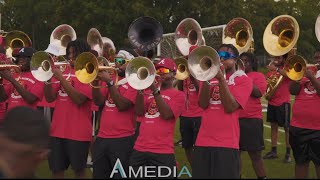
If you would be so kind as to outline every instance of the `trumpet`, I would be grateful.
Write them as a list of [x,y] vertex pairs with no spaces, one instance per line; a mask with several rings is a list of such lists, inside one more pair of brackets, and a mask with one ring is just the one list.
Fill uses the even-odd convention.
[[[44,82],[47,84],[55,83],[59,83],[59,81],[53,82],[46,82],[51,79],[53,75],[52,67],[59,67],[60,71],[63,72],[64,72],[69,64],[63,57],[60,57],[58,56],[60,60],[60,62],[54,62],[54,61],[50,54],[44,51],[37,51],[32,57],[30,63],[30,69],[33,76],[33,77],[39,81]],[[68,79],[69,79],[71,74],[70,71],[67,78]]]
[[97,78],[98,74],[99,71],[103,71],[105,70],[109,72],[109,74],[116,74],[116,80],[115,84],[117,84],[118,80],[118,76],[117,71],[119,69],[109,66],[103,66],[99,65],[99,62],[97,58],[92,53],[88,52],[83,52],[76,58],[75,67],[75,75],[78,80],[82,83],[87,84],[94,88],[103,88],[107,86],[96,86],[92,85],[92,82]]
[[156,70],[154,65],[151,60],[145,57],[136,57],[129,62],[126,68],[125,75],[130,86],[137,90],[142,90],[148,88],[155,80],[156,74]]

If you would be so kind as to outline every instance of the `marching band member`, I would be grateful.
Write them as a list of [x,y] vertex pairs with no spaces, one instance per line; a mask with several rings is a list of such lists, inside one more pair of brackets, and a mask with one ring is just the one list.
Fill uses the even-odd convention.
[[[125,70],[128,62],[135,57],[128,52],[123,50],[120,50],[115,58],[116,68],[119,68],[118,74],[119,80],[116,85],[115,74],[111,75],[105,71],[100,71],[98,75],[99,80],[106,84],[108,88],[101,89],[93,88],[92,93],[94,103],[98,106],[103,106],[98,135],[95,141],[93,149],[93,178],[98,179],[109,178],[118,158],[121,162],[126,173],[128,169],[128,163],[130,155],[131,155],[134,142],[135,126],[134,117],[134,101],[136,96],[136,92],[128,83],[125,77]],[[98,85],[99,81],[95,80],[93,85]],[[119,173],[113,178],[121,177]]]
[[[266,178],[266,174],[262,157],[262,151],[266,147],[264,146],[263,129],[264,129],[263,124],[262,108],[260,99],[266,90],[267,84],[264,74],[257,72],[258,65],[257,60],[254,54],[245,52],[240,55],[240,59],[243,61],[245,68],[245,72],[249,78],[253,80],[253,88],[248,101],[245,109],[240,111],[239,115],[240,135],[240,144],[239,142],[240,151],[248,151],[248,153],[252,162],[253,168],[255,172],[258,179],[262,179]],[[240,155],[240,174],[241,172],[242,165],[241,158],[241,153]]]
[[[26,106],[31,107],[37,109],[37,103],[42,99],[43,93],[43,84],[34,78],[30,71],[30,63],[32,55],[37,51],[31,47],[20,48],[16,63],[20,66],[21,74],[17,73],[16,72],[14,76],[10,71],[6,70],[0,70],[0,75],[3,79],[0,79],[2,85],[0,87],[0,101],[3,102],[7,100],[8,106],[8,110],[16,106]],[[3,83],[4,78],[8,83]]]
[[[176,166],[176,162],[174,152],[174,147],[173,142],[176,119],[180,116],[185,104],[185,97],[184,93],[173,88],[173,82],[176,70],[176,66],[173,60],[169,58],[162,58],[156,65],[157,74],[160,75],[156,79],[157,84],[160,84],[158,89],[155,81],[149,88],[152,93],[146,97],[142,91],[138,91],[135,103],[135,109],[136,113],[140,118],[140,125],[139,134],[135,143],[133,152],[129,164],[135,170],[139,169],[139,167],[150,166],[165,166],[172,169]],[[155,171],[155,176],[158,176],[157,167]],[[173,177],[172,172],[169,177]],[[168,175],[168,172],[163,173]]]
[[235,63],[239,55],[238,50],[231,44],[222,44],[218,50],[219,57],[226,71],[225,77],[221,70],[219,70],[216,76],[208,82],[200,83],[199,106],[204,110],[202,117],[200,129],[196,140],[192,168],[193,178],[240,178],[239,165],[239,141],[240,135],[238,115],[239,115],[239,110],[244,108],[252,91],[252,80],[242,71],[236,71]]
[[[194,77],[190,76],[185,80],[183,81],[178,80],[178,89],[184,92],[186,97],[186,109],[184,109],[180,117],[180,132],[181,136],[182,146],[184,148],[186,156],[190,164],[192,164],[192,156],[194,144],[195,143],[200,126],[201,122],[201,117],[203,110],[199,107],[198,102],[199,83],[198,82]],[[196,48],[198,46],[193,46],[189,48],[191,54],[192,50]]]
[[[81,39],[76,39],[76,40],[69,42],[66,49],[66,56],[68,57],[70,65],[63,75],[59,69],[53,69],[54,77],[52,81],[58,81],[61,83],[45,83],[44,90],[46,99],[49,103],[55,100],[56,101],[55,108],[52,119],[50,136],[51,136],[50,146],[51,150],[49,157],[49,167],[55,178],[64,178],[64,171],[71,165],[76,177],[79,178],[85,178],[86,176],[85,170],[89,148],[90,142],[92,139],[92,133],[91,104],[92,94],[90,86],[82,83],[75,77],[74,70],[74,63],[77,56],[83,52],[90,52],[90,47],[87,42]],[[65,76],[69,76],[68,80]]]
[[271,57],[273,58],[273,63],[268,67],[269,71],[266,76],[269,77],[275,73],[279,75],[285,76],[283,80],[275,91],[275,93],[268,99],[267,118],[267,122],[271,122],[271,144],[272,148],[271,151],[266,154],[262,159],[273,159],[278,158],[277,152],[278,130],[278,126],[283,127],[285,131],[286,155],[285,153],[284,162],[289,164],[291,161],[290,153],[289,134],[290,117],[291,111],[290,99],[289,84],[290,80],[287,76],[285,70],[283,70],[284,62],[288,56],[288,54],[283,55]]
[[[304,178],[308,178],[309,161],[313,161],[315,168],[316,173],[318,178],[320,178],[320,121],[320,115],[318,112],[318,108],[320,105],[320,78],[319,73],[311,72],[308,68],[305,73],[305,77],[298,81],[291,81],[289,89],[291,94],[295,96],[295,100],[293,105],[292,114],[292,119],[290,124],[289,135],[289,141],[293,151],[293,155],[295,160],[295,177],[299,179]],[[315,62],[320,62],[320,50],[317,50],[314,55]]]

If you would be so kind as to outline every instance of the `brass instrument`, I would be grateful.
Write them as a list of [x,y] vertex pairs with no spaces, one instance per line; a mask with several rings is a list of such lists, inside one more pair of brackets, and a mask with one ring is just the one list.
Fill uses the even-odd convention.
[[102,37],[99,31],[95,28],[91,28],[88,33],[87,36],[87,41],[91,48],[92,49],[98,52],[98,55],[101,56],[103,52],[103,44]]
[[12,53],[15,48],[30,47],[32,46],[32,42],[28,35],[22,31],[14,30],[15,31],[5,32],[0,35],[5,38],[4,39],[6,44],[6,53],[7,57],[12,57]]
[[223,39],[223,44],[231,44],[235,46],[238,50],[240,54],[244,52],[246,52],[251,48],[250,52],[253,52],[253,32],[252,28],[250,24],[247,20],[243,18],[237,17],[238,18],[234,18],[230,21],[229,21],[224,30]]
[[64,55],[66,54],[66,50],[67,44],[71,41],[72,41],[76,40],[77,36],[75,31],[70,25],[66,24],[61,24],[55,28],[51,34],[50,39],[50,43],[57,43],[57,46],[58,44],[60,51],[59,49],[59,53],[60,55]]
[[202,34],[202,30],[200,24],[195,20],[191,18],[186,18],[181,21],[177,27],[175,33],[175,41],[176,45],[183,56],[185,56],[189,55],[189,50],[191,46],[200,46],[205,44],[205,42],[204,38]]
[[285,70],[287,75],[289,79],[296,81],[300,80],[302,79],[307,68],[307,62],[302,56],[296,55],[291,55],[286,61],[284,66],[284,70]]
[[[269,54],[273,56],[281,56],[287,53],[291,52],[295,53],[294,51],[299,35],[299,25],[296,20],[296,19],[291,16],[287,15],[282,15],[273,19],[267,26],[264,32],[263,39],[263,43],[264,47]],[[266,99],[270,99],[272,97],[279,85],[282,81],[284,77],[275,72],[267,80],[268,85],[267,90],[265,94]],[[286,72],[290,69],[287,67],[293,68],[285,59],[285,64],[287,64]],[[302,64],[296,64],[296,70],[299,70],[300,65],[303,66]],[[292,76],[299,77],[299,75],[295,75],[289,74],[292,78]],[[292,73],[296,73],[298,71],[289,71]],[[274,62],[272,62],[268,65],[270,65]]]
[[188,63],[187,59],[184,58],[184,57],[180,57],[175,59],[174,60],[177,67],[176,76],[175,74],[175,79],[180,80],[184,80],[188,78],[190,74],[188,68]]
[[320,43],[320,16],[319,14],[316,20],[315,27],[315,33],[318,40]]
[[106,37],[102,37],[103,47],[103,51],[102,56],[103,56],[108,59],[109,62],[114,63],[115,59],[115,55],[116,49],[112,40]]
[[128,37],[131,44],[138,49],[143,51],[145,52],[154,48],[159,44],[162,38],[163,32],[163,28],[161,24],[155,19],[151,17],[146,16],[136,19],[130,26],[128,32]]
[[200,81],[206,81],[210,80],[215,77],[218,72],[220,69],[220,59],[218,54],[216,50],[211,47],[207,46],[200,46],[192,51],[189,55],[188,60],[188,68],[192,76],[196,79]]
[[154,65],[151,60],[145,57],[136,57],[129,62],[126,68],[125,75],[128,82],[130,86],[137,90],[142,90],[148,88],[155,80],[156,74],[156,70]]
[[[64,56],[59,57],[58,55],[59,59],[58,62],[55,62],[50,54],[44,51],[37,51],[32,57],[30,63],[30,68],[31,72],[35,79],[39,80],[37,81],[45,82],[48,84],[55,83],[59,83],[59,81],[53,82],[48,83],[47,81],[51,79],[53,75],[53,70],[52,72],[53,67],[58,67],[62,73],[63,72],[64,72],[69,64],[63,57]],[[69,72],[67,79],[69,78],[71,73]]]
[[75,75],[78,80],[82,83],[87,84],[94,88],[103,88],[107,86],[96,86],[92,85],[92,82],[97,78],[98,74],[99,71],[103,71],[105,70],[116,75],[116,80],[115,84],[117,84],[118,80],[118,78],[117,69],[113,67],[107,66],[100,66],[98,60],[95,56],[95,55],[89,52],[83,52],[76,58],[75,65],[74,64],[75,70]]

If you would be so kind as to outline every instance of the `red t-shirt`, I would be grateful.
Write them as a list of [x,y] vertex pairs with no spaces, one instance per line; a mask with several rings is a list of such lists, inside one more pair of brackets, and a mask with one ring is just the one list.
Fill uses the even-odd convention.
[[[211,147],[223,147],[228,148],[239,149],[240,134],[238,116],[239,118],[239,110],[244,108],[248,101],[250,95],[252,91],[252,80],[246,76],[243,71],[237,71],[231,76],[226,74],[228,85],[230,92],[239,104],[240,108],[232,113],[226,113],[222,104],[221,105],[219,86],[218,82],[215,78],[210,81],[212,85],[210,88],[210,92],[211,96],[208,108],[204,110],[202,117],[201,126],[197,138],[196,142],[196,146]],[[200,84],[202,89],[202,82],[201,84]]]
[[[320,130],[320,115],[318,111],[319,111],[320,103],[320,96],[318,95],[317,94],[315,89],[310,81],[305,78],[303,78],[300,82],[301,88],[299,94],[295,96],[295,101],[293,105],[291,125],[295,127],[308,129],[319,130]],[[320,80],[320,78],[317,79]]]
[[139,135],[135,143],[134,149],[141,152],[147,152],[167,154],[174,154],[174,143],[173,145],[174,137],[174,133],[176,120],[180,115],[185,107],[185,97],[184,93],[180,91],[173,88],[169,88],[171,89],[161,90],[161,96],[171,109],[174,115],[174,118],[167,120],[161,118],[153,95],[145,96],[144,102],[145,104],[145,115],[141,117],[141,122],[139,131]]
[[[268,104],[275,106],[279,106],[283,104],[284,103],[290,103],[290,96],[289,87],[290,79],[286,77],[283,77],[283,79],[281,83],[279,84],[278,88],[275,92],[274,94],[268,102]],[[267,73],[267,77],[269,77],[273,74],[275,73],[275,72],[270,71]],[[280,74],[276,72],[279,77],[280,75]]]
[[187,78],[187,79],[183,81],[183,88],[186,98],[186,109],[184,109],[181,115],[181,116],[188,117],[201,117],[203,111],[202,108],[199,107],[198,102],[198,92],[195,87],[190,78]]
[[[108,93],[108,88],[104,88],[106,89],[102,89],[102,93],[106,98],[105,105],[102,111],[102,114],[100,122],[100,127],[98,137],[105,138],[117,138],[126,137],[134,135],[135,131],[134,112],[134,106],[130,107],[130,109],[125,111],[119,111],[111,98],[109,91]],[[134,105],[136,96],[137,91],[130,86],[126,81],[126,79],[122,79],[122,80],[118,82],[118,89],[121,95],[126,98],[130,100]]]
[[18,75],[15,75],[16,80],[18,79],[18,81],[25,89],[37,97],[39,99],[32,104],[28,104],[22,97],[10,82],[4,82],[5,90],[8,96],[8,101],[7,99],[8,105],[8,111],[13,108],[17,106],[25,106],[30,107],[36,109],[37,107],[38,102],[42,99],[43,95],[43,83],[35,79],[31,73],[32,72],[23,72],[19,75],[21,75],[19,79],[18,78]]
[[38,102],[37,106],[40,107],[51,107],[51,108],[55,107],[55,101],[54,101],[50,103],[47,102],[45,97],[43,96],[41,101]]
[[[262,119],[262,107],[260,98],[258,98],[252,97],[251,94],[246,105],[245,109],[241,110],[240,109],[239,118],[253,118]],[[247,76],[252,79],[253,83],[259,90],[262,95],[265,93],[267,87],[267,83],[264,74],[263,74],[259,72],[250,72],[246,74],[248,75]]]
[[[75,77],[74,70],[69,71],[71,75],[68,80],[74,88],[88,98],[86,102],[80,106],[76,105],[71,99],[68,95],[63,88],[60,83],[52,84],[54,92],[57,93],[56,103],[55,104],[55,108],[52,119],[51,128],[51,136],[79,141],[92,141],[92,118],[91,120],[92,114],[91,108],[92,100],[92,90],[90,86],[82,83]],[[67,78],[67,73],[62,75]]]

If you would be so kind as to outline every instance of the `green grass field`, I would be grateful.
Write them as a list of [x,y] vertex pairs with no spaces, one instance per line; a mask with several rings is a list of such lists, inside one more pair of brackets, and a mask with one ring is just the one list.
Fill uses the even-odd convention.
[[[278,146],[278,154],[279,158],[275,160],[264,160],[267,178],[281,178],[290,179],[294,178],[294,160],[291,152],[292,163],[286,164],[282,162],[284,157],[285,151],[284,133],[279,131],[279,138],[278,142],[280,143]],[[256,176],[252,167],[250,159],[246,152],[242,154],[242,159],[243,165],[242,174],[242,178],[251,178],[255,179]],[[178,161],[180,167],[186,165],[191,172],[191,168],[185,156],[184,151],[182,147],[176,146],[175,149],[176,160]],[[39,168],[36,174],[38,178],[51,178],[51,174],[49,170],[47,161],[45,161]],[[179,126],[179,120],[177,122],[174,141],[176,142],[180,139]],[[310,165],[309,178],[316,178],[316,173],[315,173],[313,164],[311,163]],[[266,139],[270,139],[270,135],[271,129],[265,126],[264,131],[264,138]],[[265,145],[266,149],[263,151],[263,155],[271,149],[271,144],[269,141],[265,140]],[[74,177],[72,172],[69,167],[69,169],[66,174],[66,178],[72,178]],[[91,170],[87,169],[89,179],[91,176]],[[264,114],[264,124],[269,126],[269,123],[265,122],[265,112]],[[180,178],[188,178],[188,176],[183,176]],[[178,172],[179,174],[179,169]]]

